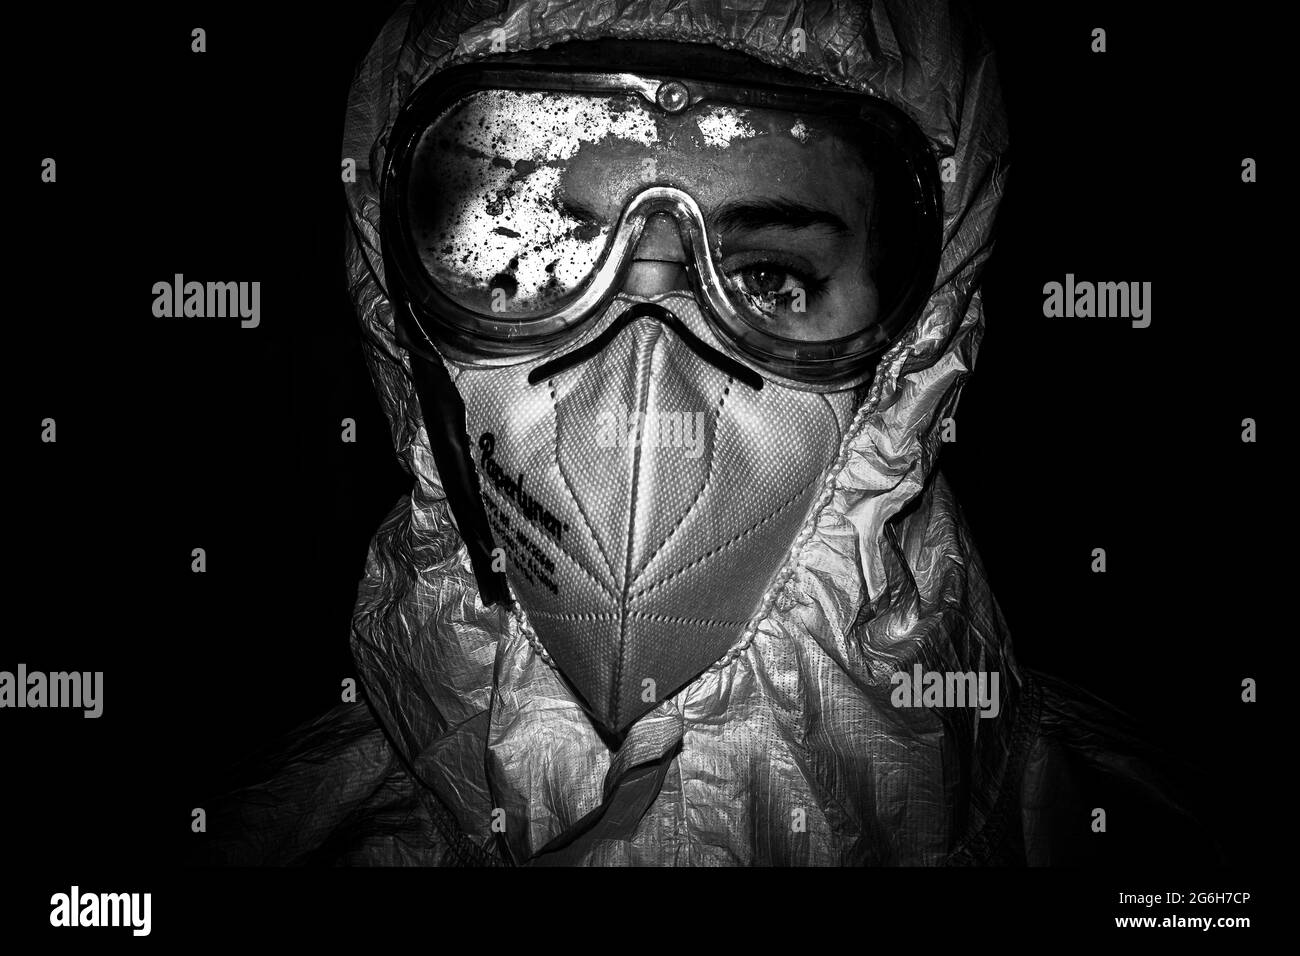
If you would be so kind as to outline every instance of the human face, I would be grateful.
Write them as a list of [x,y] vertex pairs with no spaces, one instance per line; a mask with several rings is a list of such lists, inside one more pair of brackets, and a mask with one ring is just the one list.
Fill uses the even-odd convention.
[[[734,292],[769,333],[796,340],[828,340],[857,333],[874,322],[880,305],[868,258],[874,181],[864,159],[830,119],[762,109],[703,105],[676,115],[654,110],[633,96],[578,97],[557,92],[499,98],[486,92],[460,104],[441,122],[439,161],[417,169],[413,205],[419,212],[427,268],[471,303],[494,295],[493,311],[529,311],[572,294],[591,271],[629,201],[649,185],[674,186],[692,195],[704,213],[715,260]],[[670,216],[652,216],[639,242],[622,291],[643,296],[686,287],[686,252]]]

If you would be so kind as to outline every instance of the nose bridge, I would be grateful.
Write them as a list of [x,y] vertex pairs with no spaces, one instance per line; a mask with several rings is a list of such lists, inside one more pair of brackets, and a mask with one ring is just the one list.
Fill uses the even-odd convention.
[[648,217],[642,233],[633,252],[633,260],[652,260],[685,264],[686,260],[685,244],[676,221],[670,213],[661,209]]
[[625,292],[635,295],[650,296],[689,288],[689,279],[686,267],[687,260],[685,244],[677,223],[671,213],[661,210],[649,215],[632,254],[632,259],[623,287]]

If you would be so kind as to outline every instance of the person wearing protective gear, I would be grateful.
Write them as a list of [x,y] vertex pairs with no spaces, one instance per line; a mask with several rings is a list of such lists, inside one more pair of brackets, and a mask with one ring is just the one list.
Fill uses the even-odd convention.
[[343,150],[359,167],[349,187],[349,274],[373,376],[413,489],[375,535],[354,618],[353,650],[370,704],[341,707],[311,727],[270,779],[242,794],[242,808],[211,825],[214,859],[248,862],[456,863],[494,865],[969,864],[1074,862],[1087,856],[1089,774],[1113,787],[1115,806],[1157,806],[1183,818],[1113,711],[1018,666],[975,548],[935,457],[984,330],[979,284],[1006,175],[1006,135],[992,53],[962,11],[917,3],[686,2],[665,8],[635,0],[402,5],[355,75]]
[[[925,299],[937,264],[940,226],[938,175],[920,132],[888,105],[756,69],[743,54],[624,40],[454,68],[423,83],[388,137],[380,223],[387,285],[425,422],[439,474],[475,564],[481,594],[510,604],[517,625],[555,665],[596,727],[615,737],[689,684],[761,622],[815,501],[877,361]],[[487,564],[495,544],[517,604]]]

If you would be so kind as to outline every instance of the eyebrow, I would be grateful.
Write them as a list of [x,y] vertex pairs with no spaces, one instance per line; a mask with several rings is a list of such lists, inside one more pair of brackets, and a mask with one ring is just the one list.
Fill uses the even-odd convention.
[[601,222],[600,218],[592,208],[567,196],[562,196],[558,205],[561,212],[585,222]]
[[852,231],[839,216],[827,210],[784,199],[764,199],[728,203],[721,207],[714,216],[714,228],[719,230],[740,229],[756,230],[770,228],[798,229],[821,226],[846,235]]

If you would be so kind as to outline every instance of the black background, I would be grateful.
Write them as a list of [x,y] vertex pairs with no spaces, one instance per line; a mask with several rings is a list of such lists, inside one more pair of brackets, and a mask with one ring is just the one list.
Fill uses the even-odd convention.
[[[407,487],[365,369],[342,265],[344,219],[339,167],[345,98],[352,71],[391,10],[389,3],[318,12],[296,5],[189,3],[148,7],[34,6],[12,19],[8,176],[18,203],[9,226],[7,381],[11,587],[0,669],[105,671],[105,716],[26,710],[1,713],[7,856],[65,888],[78,874],[178,866],[190,834],[190,814],[240,757],[333,705],[351,668],[349,619],[370,535]],[[1269,701],[1280,698],[1289,492],[1283,476],[1282,327],[1294,322],[1275,228],[1286,176],[1274,139],[1267,26],[1248,11],[1205,19],[1182,6],[981,4],[998,53],[1012,129],[1011,179],[985,284],[988,334],[957,414],[958,441],[941,458],[967,515],[1022,663],[1078,683],[1142,719],[1154,739],[1211,769],[1225,845],[1247,874],[1271,858],[1280,742]],[[262,282],[262,324],[153,318],[151,286],[177,273],[193,279]],[[1083,280],[1152,282],[1153,323],[1044,319],[1042,286],[1070,272]],[[1262,703],[1241,704],[1240,681],[1258,678]],[[58,184],[39,183],[39,161],[57,158]],[[1259,160],[1261,183],[1240,182],[1244,156]],[[1259,444],[1240,442],[1242,418],[1259,420]],[[1109,51],[1089,53],[1091,29],[1107,28]],[[39,443],[39,422],[57,419],[58,443]],[[207,29],[208,53],[190,53],[192,27]],[[359,442],[340,442],[341,418],[357,419]],[[207,549],[208,573],[190,573],[193,547]],[[1094,547],[1107,549],[1108,573],[1090,573]]]

